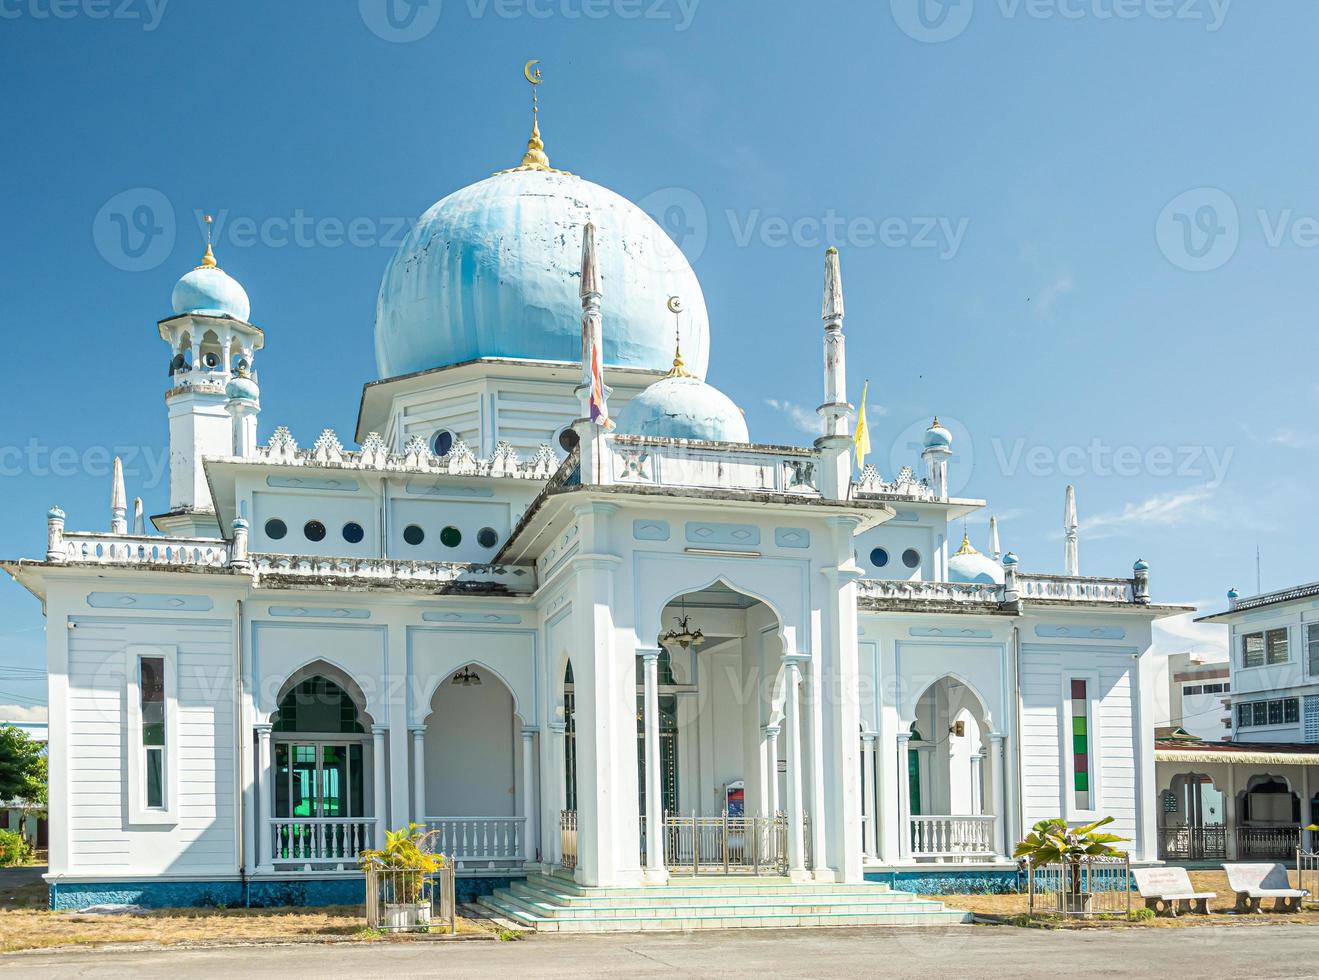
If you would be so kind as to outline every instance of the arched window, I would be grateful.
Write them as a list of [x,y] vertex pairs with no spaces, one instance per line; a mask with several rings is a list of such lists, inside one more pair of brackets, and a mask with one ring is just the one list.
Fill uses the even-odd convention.
[[333,681],[321,676],[315,676],[298,683],[281,701],[277,718],[272,727],[275,732],[296,732],[342,734],[364,734],[357,707],[348,693]]

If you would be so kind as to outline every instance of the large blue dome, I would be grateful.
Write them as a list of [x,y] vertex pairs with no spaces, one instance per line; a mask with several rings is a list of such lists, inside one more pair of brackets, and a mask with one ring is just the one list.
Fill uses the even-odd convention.
[[617,419],[617,431],[621,434],[695,440],[746,443],[750,441],[744,416],[734,403],[720,391],[692,376],[678,374],[666,377],[647,387],[624,406]]
[[603,281],[604,365],[667,371],[674,347],[674,319],[665,306],[669,296],[681,296],[687,310],[682,317],[682,344],[691,372],[704,378],[708,362],[708,315],[699,282],[679,248],[645,212],[612,191],[575,176],[552,171],[520,170],[499,174],[453,193],[430,208],[400,247],[385,271],[378,300],[375,333],[377,364],[381,377],[392,377],[484,357],[580,362],[580,270],[582,231],[588,220],[596,225],[597,258]]
[[191,313],[212,316],[228,316],[247,323],[250,316],[250,304],[248,296],[242,286],[234,279],[214,264],[208,246],[207,263],[192,270],[179,279],[173,288],[171,300],[175,314]]

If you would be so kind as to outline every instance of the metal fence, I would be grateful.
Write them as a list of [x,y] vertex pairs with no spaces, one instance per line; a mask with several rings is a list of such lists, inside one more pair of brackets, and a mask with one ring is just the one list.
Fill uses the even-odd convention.
[[1165,860],[1225,860],[1227,856],[1227,829],[1224,824],[1211,825],[1167,827],[1160,829],[1159,856]]
[[560,866],[569,870],[576,869],[578,862],[578,835],[577,810],[563,810],[560,814]]
[[408,870],[371,868],[366,871],[366,915],[368,928],[391,932],[410,931],[427,932],[442,928],[453,934],[456,930],[455,869],[451,861],[446,861],[444,868],[432,873]]
[[1128,915],[1131,910],[1132,893],[1129,856],[1116,857],[1087,857],[1071,862],[1028,865],[1028,909],[1031,915],[1093,916],[1098,915]]
[[1276,860],[1285,860],[1291,857],[1299,847],[1301,842],[1299,827],[1237,827],[1236,832],[1237,855],[1239,859],[1256,858],[1266,858]]
[[1319,901],[1319,851],[1307,851],[1298,849],[1296,853],[1296,867],[1298,875],[1297,887],[1309,891],[1308,901]]

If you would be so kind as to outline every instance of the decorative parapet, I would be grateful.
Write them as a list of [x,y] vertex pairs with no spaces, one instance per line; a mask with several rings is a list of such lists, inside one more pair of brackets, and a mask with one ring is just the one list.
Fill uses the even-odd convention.
[[654,440],[641,437],[617,436],[609,440],[613,482],[618,484],[778,493],[815,497],[820,495],[817,486],[818,454],[811,450],[689,441]]
[[169,538],[88,532],[73,532],[62,534],[62,564],[167,566],[176,567],[227,567],[230,559],[230,549],[227,543],[218,539]]
[[253,576],[258,586],[269,586],[281,580],[298,581],[360,587],[407,585],[453,586],[461,590],[496,591],[529,594],[536,589],[536,576],[533,569],[525,566],[364,558],[331,558],[253,553],[249,557]]
[[1017,582],[1021,598],[1028,600],[1072,600],[1076,601],[1132,604],[1137,602],[1132,580],[1111,578],[1074,577],[1055,575],[1017,573]]
[[952,603],[974,605],[996,606],[1002,602],[1002,587],[995,584],[908,581],[873,579],[861,579],[856,582],[858,597],[897,601]]
[[910,466],[903,466],[894,481],[890,483],[884,481],[873,464],[867,464],[854,484],[854,493],[863,496],[900,496],[920,500],[934,500],[936,496],[926,480],[917,479]]
[[510,444],[501,441],[488,459],[478,459],[463,440],[456,440],[448,454],[441,457],[434,454],[424,440],[413,436],[402,453],[392,453],[379,433],[369,433],[358,451],[346,450],[333,430],[325,428],[310,449],[300,449],[288,428],[281,426],[275,430],[266,446],[257,447],[255,460],[264,463],[289,466],[339,467],[349,469],[539,480],[547,480],[559,466],[559,459],[548,444],[542,444],[530,459],[522,460]]

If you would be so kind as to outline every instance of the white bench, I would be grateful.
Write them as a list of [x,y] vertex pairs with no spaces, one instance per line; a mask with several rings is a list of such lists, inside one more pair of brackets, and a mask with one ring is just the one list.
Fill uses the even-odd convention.
[[1292,888],[1284,865],[1280,863],[1223,864],[1230,886],[1236,894],[1236,911],[1241,912],[1260,912],[1261,901],[1266,898],[1275,899],[1274,912],[1294,912],[1300,910],[1302,901],[1309,894],[1308,890]]
[[1175,917],[1181,911],[1208,914],[1207,900],[1217,897],[1215,893],[1196,893],[1185,868],[1176,867],[1153,867],[1132,870],[1140,896],[1144,900],[1146,908]]

